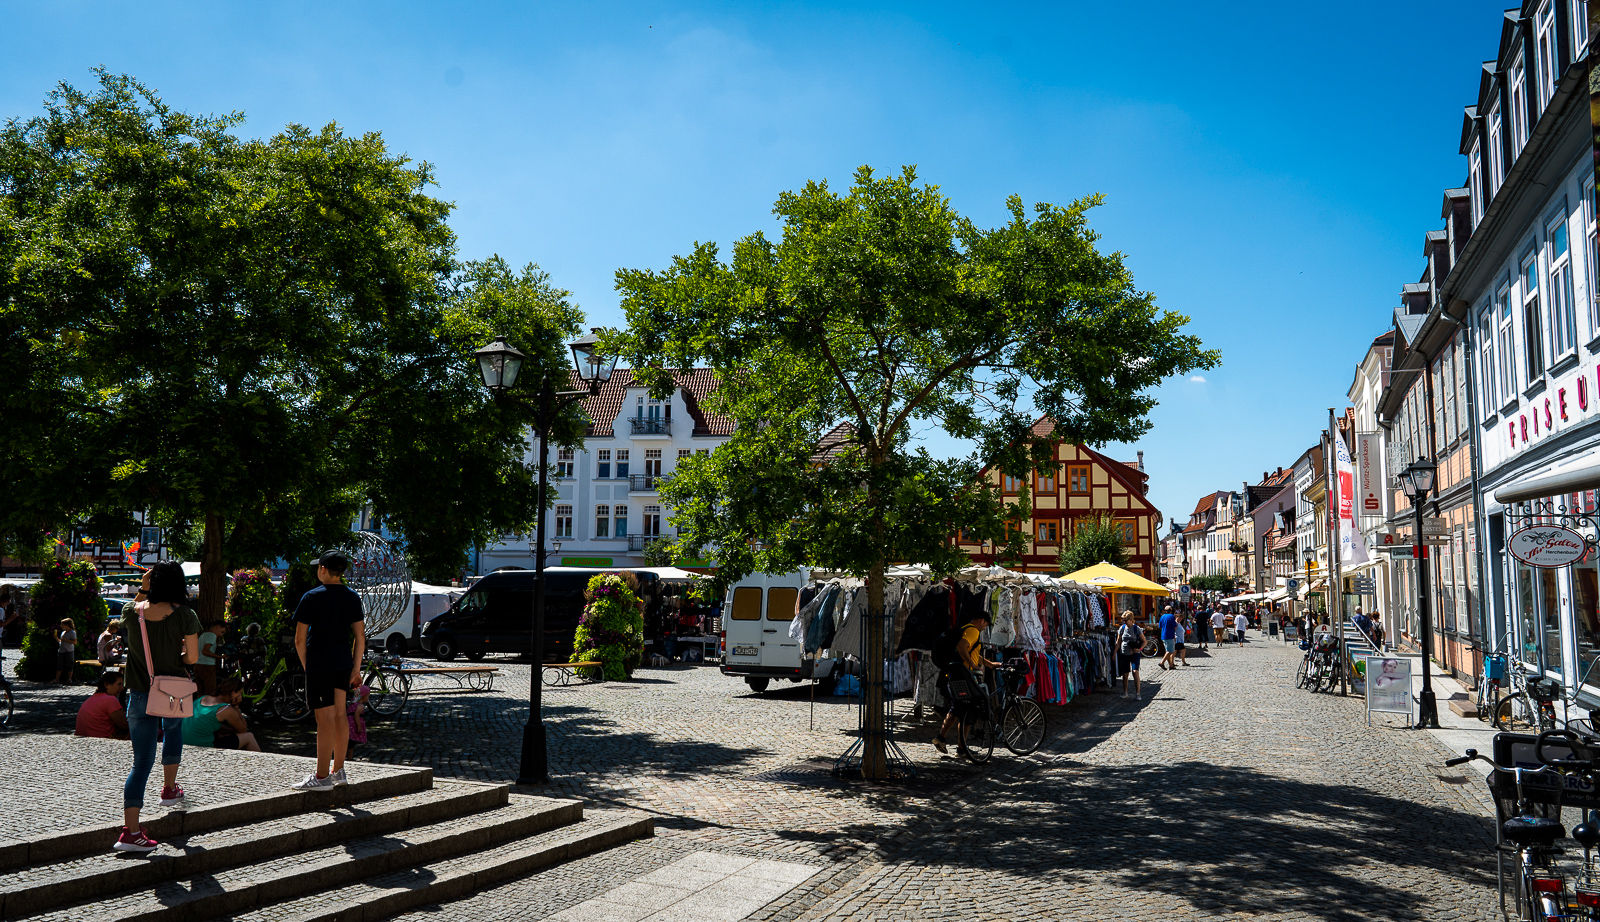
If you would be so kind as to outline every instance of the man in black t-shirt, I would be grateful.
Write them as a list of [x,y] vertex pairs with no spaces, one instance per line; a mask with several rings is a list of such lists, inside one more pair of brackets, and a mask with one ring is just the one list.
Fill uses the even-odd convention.
[[306,675],[308,702],[314,712],[317,730],[317,771],[292,787],[316,791],[346,783],[343,766],[350,736],[346,706],[348,690],[360,683],[360,665],[364,656],[365,642],[362,598],[342,583],[349,561],[339,552],[329,552],[320,559],[317,574],[321,585],[303,594],[295,610],[295,648]]

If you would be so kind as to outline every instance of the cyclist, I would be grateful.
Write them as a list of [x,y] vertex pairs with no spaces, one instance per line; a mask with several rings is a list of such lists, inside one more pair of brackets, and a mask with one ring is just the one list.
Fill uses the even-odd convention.
[[935,642],[933,654],[934,663],[941,668],[937,686],[947,703],[947,712],[932,745],[941,753],[948,753],[946,736],[955,726],[960,715],[950,688],[950,681],[954,679],[966,681],[975,692],[978,687],[975,672],[981,665],[999,669],[1001,664],[987,659],[982,654],[980,639],[982,631],[988,628],[991,618],[986,610],[974,613],[968,622],[959,628],[948,631]]

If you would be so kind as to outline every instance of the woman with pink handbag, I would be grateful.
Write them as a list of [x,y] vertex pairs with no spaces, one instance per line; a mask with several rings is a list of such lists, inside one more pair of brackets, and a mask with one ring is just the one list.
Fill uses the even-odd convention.
[[128,692],[127,717],[134,758],[124,789],[124,824],[113,850],[144,853],[154,850],[159,844],[144,833],[139,823],[147,781],[155,759],[158,734],[160,738],[164,780],[160,802],[163,807],[182,807],[183,792],[176,782],[182,751],[182,718],[192,713],[195,685],[188,678],[186,666],[194,664],[198,657],[199,617],[188,604],[187,586],[180,563],[163,561],[145,572],[134,606],[134,623],[130,625],[125,675]]

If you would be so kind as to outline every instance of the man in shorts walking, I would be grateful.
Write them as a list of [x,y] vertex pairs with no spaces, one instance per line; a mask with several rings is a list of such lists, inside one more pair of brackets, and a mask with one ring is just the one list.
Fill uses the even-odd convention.
[[1158,621],[1159,637],[1163,655],[1157,666],[1165,670],[1176,668],[1174,660],[1177,650],[1175,636],[1178,629],[1177,617],[1169,604]]
[[339,552],[329,552],[320,559],[317,574],[321,585],[304,594],[295,611],[295,648],[306,674],[307,697],[314,714],[317,731],[317,761],[315,774],[308,775],[293,787],[304,790],[322,790],[346,783],[344,765],[349,739],[347,691],[359,683],[365,644],[362,598],[342,583],[349,561]]

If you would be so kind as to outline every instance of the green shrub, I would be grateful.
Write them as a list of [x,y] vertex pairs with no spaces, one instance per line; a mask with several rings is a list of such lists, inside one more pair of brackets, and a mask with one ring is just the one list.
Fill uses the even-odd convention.
[[278,635],[288,625],[290,614],[284,608],[277,590],[271,582],[271,573],[264,568],[239,569],[232,574],[226,609],[228,634],[232,641],[237,642],[244,637],[246,627],[251,624],[260,624],[262,637],[267,653],[267,665],[269,669],[275,665],[279,650]]
[[32,587],[29,596],[33,614],[23,641],[23,652],[17,667],[17,676],[34,681],[48,681],[55,675],[57,644],[55,632],[61,620],[69,618],[74,621],[78,637],[78,658],[87,658],[84,651],[94,651],[96,641],[105,624],[109,608],[99,596],[100,582],[94,566],[86,560],[58,560],[45,566],[39,582]]
[[586,592],[587,603],[574,637],[573,661],[600,661],[603,665],[601,671],[606,680],[617,681],[628,679],[641,660],[644,646],[644,620],[638,597],[625,581],[617,574],[601,574],[590,579]]

